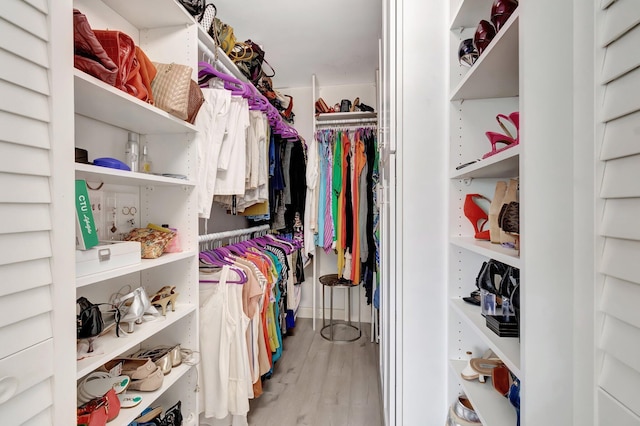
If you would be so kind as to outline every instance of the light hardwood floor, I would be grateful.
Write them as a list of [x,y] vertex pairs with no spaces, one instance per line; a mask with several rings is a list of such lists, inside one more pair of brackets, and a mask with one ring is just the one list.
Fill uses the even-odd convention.
[[312,330],[312,319],[301,318],[296,322],[295,333],[284,339],[284,351],[280,360],[276,363],[272,378],[263,382],[263,394],[258,398],[251,401],[248,421],[250,426],[266,426],[270,425],[297,426],[307,425],[312,426],[382,426],[378,373],[378,345],[370,342],[370,325],[363,323],[363,335],[358,341],[347,343],[335,343],[323,339],[319,334],[320,324],[316,321],[317,331]]

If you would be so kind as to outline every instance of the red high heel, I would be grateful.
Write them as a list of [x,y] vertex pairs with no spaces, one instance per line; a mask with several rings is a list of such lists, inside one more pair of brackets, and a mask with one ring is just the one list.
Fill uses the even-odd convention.
[[[515,111],[507,116],[503,114],[497,114],[496,119],[499,125],[506,134],[489,131],[485,133],[491,144],[492,150],[481,157],[484,159],[510,148],[519,144],[519,112]],[[509,122],[515,127],[516,133],[516,137],[514,138],[501,119],[504,119]],[[500,148],[495,147],[499,143],[505,144],[505,146]]]
[[475,232],[474,239],[483,240],[490,240],[490,233],[488,229],[484,231],[484,228],[489,222],[487,213],[475,202],[475,198],[481,198],[491,202],[488,198],[480,194],[467,194],[466,197],[463,210],[465,215],[473,225]]

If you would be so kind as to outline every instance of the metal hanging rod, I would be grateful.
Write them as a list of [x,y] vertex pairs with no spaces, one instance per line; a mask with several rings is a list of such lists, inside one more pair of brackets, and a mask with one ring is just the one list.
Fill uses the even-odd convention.
[[235,237],[245,235],[251,234],[256,232],[267,231],[270,229],[269,225],[262,225],[254,227],[221,232],[202,235],[198,236],[198,242],[201,243]]
[[325,126],[331,126],[339,124],[351,124],[355,125],[362,124],[370,124],[377,125],[377,118],[372,118],[351,119],[335,120],[330,120],[320,121],[316,122],[316,127]]

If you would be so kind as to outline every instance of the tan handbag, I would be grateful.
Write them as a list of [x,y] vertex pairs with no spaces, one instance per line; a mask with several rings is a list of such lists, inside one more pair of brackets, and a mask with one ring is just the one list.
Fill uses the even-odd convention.
[[156,76],[152,81],[151,85],[155,106],[183,120],[187,120],[188,116],[189,98],[191,80],[192,68],[189,66],[173,63],[167,64],[153,62],[157,70]]

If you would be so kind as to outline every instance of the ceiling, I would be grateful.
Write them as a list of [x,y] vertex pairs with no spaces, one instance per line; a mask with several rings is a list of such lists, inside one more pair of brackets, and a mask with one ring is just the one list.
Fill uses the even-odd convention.
[[375,82],[375,71],[378,67],[378,41],[381,36],[381,0],[215,0],[218,18],[234,28],[234,34],[239,41],[250,39],[264,48],[266,61],[272,65],[276,73],[272,80],[275,88],[310,87],[312,76],[315,73],[322,86],[371,83]]

